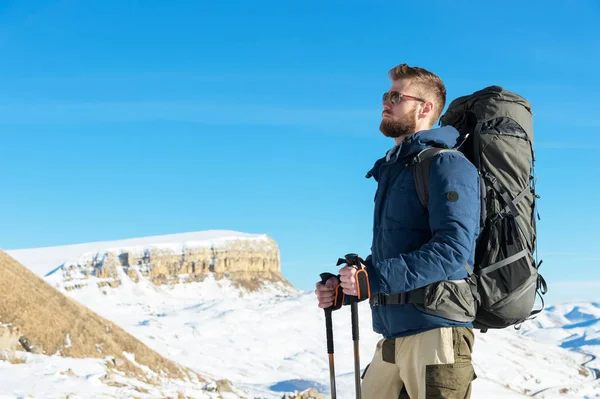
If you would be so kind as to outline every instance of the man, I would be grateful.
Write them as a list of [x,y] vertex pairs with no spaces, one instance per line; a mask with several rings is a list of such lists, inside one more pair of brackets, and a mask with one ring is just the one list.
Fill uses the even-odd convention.
[[[391,88],[383,97],[383,109],[380,130],[384,135],[395,139],[395,146],[377,161],[366,177],[374,177],[378,184],[375,198],[372,252],[365,260],[371,291],[371,306],[374,331],[384,335],[377,345],[373,359],[363,374],[362,395],[363,399],[432,398],[470,398],[471,382],[476,378],[471,361],[474,338],[471,322],[439,316],[433,308],[426,309],[422,302],[406,300],[419,289],[441,281],[464,282],[474,261],[475,242],[479,232],[480,203],[478,174],[476,168],[460,153],[446,152],[436,155],[431,163],[428,206],[423,206],[419,200],[411,163],[422,150],[434,146],[454,148],[460,133],[451,126],[432,129],[445,107],[446,89],[439,77],[424,69],[403,64],[390,69]],[[334,287],[340,284],[345,294],[356,296],[355,268],[347,266],[339,269],[339,278],[330,278],[325,284],[317,283],[315,292],[321,308],[327,308],[333,304]],[[404,297],[396,294],[409,293]]]

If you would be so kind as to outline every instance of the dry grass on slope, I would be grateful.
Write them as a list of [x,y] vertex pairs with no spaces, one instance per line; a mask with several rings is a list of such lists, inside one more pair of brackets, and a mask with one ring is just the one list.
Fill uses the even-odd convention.
[[[82,305],[66,296],[12,258],[0,249],[0,324],[10,325],[12,329],[17,328],[22,341],[31,351],[51,355],[58,352],[64,356],[76,358],[99,358],[114,357],[111,367],[125,372],[129,375],[148,380],[150,374],[141,369],[146,366],[160,376],[171,378],[202,380],[198,375],[163,357],[113,323],[101,317]],[[135,356],[134,362],[128,360],[124,353],[129,353]]]

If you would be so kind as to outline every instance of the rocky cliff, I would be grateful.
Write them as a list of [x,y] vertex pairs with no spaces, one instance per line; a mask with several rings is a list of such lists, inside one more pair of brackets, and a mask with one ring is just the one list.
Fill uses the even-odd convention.
[[[46,276],[60,284],[67,290],[76,289],[92,282],[101,286],[119,287],[125,277],[137,282],[142,277],[157,285],[203,281],[209,274],[218,280],[228,278],[237,285],[253,290],[258,288],[267,282],[280,282],[287,286],[292,286],[281,274],[279,249],[276,242],[268,235],[254,235],[224,231],[204,232],[126,240],[107,243],[85,244],[65,247],[64,254],[70,257],[59,265],[52,265],[54,270]],[[36,255],[39,259],[44,257],[44,250],[40,249]],[[52,247],[52,254],[60,253],[59,247]],[[14,255],[31,256],[31,252]]]

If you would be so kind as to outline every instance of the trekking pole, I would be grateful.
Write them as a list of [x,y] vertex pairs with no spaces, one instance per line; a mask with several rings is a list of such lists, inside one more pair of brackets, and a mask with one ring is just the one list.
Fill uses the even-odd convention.
[[[340,308],[343,302],[343,294],[341,291],[339,284],[337,285],[333,305],[324,309],[325,314],[327,346],[327,351],[329,360],[330,382],[331,399],[336,399],[335,365],[334,364],[334,345],[333,336],[332,315],[332,311]],[[332,277],[338,277],[330,273],[321,273],[320,275],[322,284],[324,284]]]
[[368,275],[363,265],[364,261],[356,254],[347,254],[343,259],[339,257],[337,264],[338,266],[344,263],[356,268],[357,270],[355,277],[357,285],[357,296],[351,298],[351,314],[352,336],[354,347],[354,362],[355,384],[355,393],[357,399],[361,399],[360,361],[359,340],[358,302],[370,297],[370,287],[368,279]]

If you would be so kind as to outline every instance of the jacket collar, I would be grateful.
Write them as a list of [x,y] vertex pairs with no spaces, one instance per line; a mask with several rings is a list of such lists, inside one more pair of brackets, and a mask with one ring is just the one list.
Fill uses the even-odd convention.
[[401,161],[404,161],[415,156],[424,149],[431,147],[435,147],[450,148],[454,147],[459,136],[459,132],[452,126],[445,126],[443,127],[420,131],[412,135],[405,138],[400,144],[395,146],[386,152],[385,156],[377,160],[371,170],[366,174],[366,178],[374,177],[377,182],[378,180],[380,167],[385,164],[390,164]]

